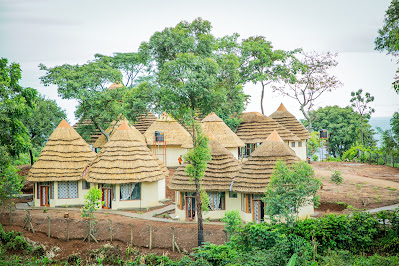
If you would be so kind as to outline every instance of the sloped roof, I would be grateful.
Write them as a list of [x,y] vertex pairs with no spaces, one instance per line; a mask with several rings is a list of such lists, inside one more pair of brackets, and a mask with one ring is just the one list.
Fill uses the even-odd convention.
[[78,133],[63,119],[61,122],[50,136],[38,159],[32,167],[27,178],[28,181],[40,182],[55,181],[75,181],[83,179],[83,172],[87,164],[95,158],[96,154]]
[[155,140],[155,131],[159,131],[164,133],[164,139],[167,145],[175,145],[180,146],[184,143],[189,139],[191,139],[190,135],[178,122],[165,113],[160,116],[160,118],[153,122],[149,128],[148,128],[144,134],[146,141],[148,145],[152,145]]
[[[208,162],[206,171],[203,179],[201,182],[203,189],[209,191],[228,191],[233,177],[237,174],[240,168],[240,164],[238,160],[234,158],[234,156],[216,140],[210,138],[209,143],[211,150],[212,161]],[[191,182],[189,177],[185,170],[187,163],[183,163],[179,168],[177,168],[169,184],[170,189],[178,191],[195,191],[195,186],[193,182]]]
[[236,133],[243,141],[245,143],[262,143],[275,129],[282,139],[286,141],[296,141],[300,140],[299,138],[286,128],[278,123],[274,120],[268,117],[257,112],[249,112],[241,114],[242,121],[239,126]]
[[274,113],[269,116],[277,122],[289,130],[299,138],[302,139],[310,139],[310,135],[306,128],[295,118],[296,117],[289,112],[288,112],[282,102],[279,107]]
[[132,130],[124,120],[121,125],[109,141],[103,147],[96,157],[90,164],[84,177],[88,182],[101,183],[116,184],[136,182],[153,182],[163,179],[168,175],[168,171],[165,165],[137,138],[137,134]]
[[81,120],[74,124],[73,127],[76,131],[79,127],[88,126],[92,126],[95,128],[93,133],[94,134],[90,135],[90,139],[86,142],[89,144],[93,144],[102,133],[98,129],[94,127],[94,123],[89,119],[81,119]]
[[[130,127],[133,131],[136,136],[136,138],[140,140],[145,146],[146,144],[145,139],[143,135],[132,125],[125,119],[120,119],[118,122],[114,121],[111,123],[110,127],[105,130],[105,132],[109,133],[112,131],[110,138],[114,135],[118,127],[119,129],[120,125],[121,127],[122,121],[126,121]],[[93,144],[93,148],[102,148],[107,142],[105,135],[101,134],[98,138]]]
[[151,112],[149,111],[145,114],[140,115],[137,121],[134,125],[137,130],[142,134],[144,134],[147,129],[151,126],[153,122],[157,120],[157,117]]
[[301,160],[296,156],[295,152],[286,145],[276,131],[273,131],[267,139],[249,156],[248,161],[244,162],[239,172],[233,180],[232,191],[246,193],[253,193],[257,194],[266,192],[266,185],[270,182],[270,178],[274,170],[275,165],[278,160],[284,161],[290,168],[295,162]]

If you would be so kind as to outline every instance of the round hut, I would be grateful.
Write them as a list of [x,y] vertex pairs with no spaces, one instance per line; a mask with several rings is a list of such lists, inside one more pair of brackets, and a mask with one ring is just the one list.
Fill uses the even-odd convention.
[[[104,131],[109,134],[110,134],[110,138],[114,135],[116,131],[121,125],[123,121],[126,121],[134,133],[137,139],[139,139],[146,146],[146,142],[144,136],[132,125],[125,119],[121,119],[116,122],[117,121],[113,121],[110,126]],[[104,134],[101,134],[93,144],[92,147],[96,149],[96,151],[100,149],[107,143],[107,139]]]
[[[204,176],[201,182],[201,188],[208,193],[209,199],[209,211],[204,216],[204,218],[217,219],[222,218],[227,210],[234,210],[240,208],[240,202],[236,193],[230,191],[231,182],[233,178],[238,172],[240,168],[240,162],[210,134],[209,146],[211,152],[212,160],[207,163],[207,168]],[[191,220],[195,219],[195,186],[193,182],[185,171],[187,163],[183,163],[175,172],[169,184],[169,188],[176,191],[176,215],[182,220]]]
[[96,157],[89,165],[84,177],[87,182],[97,183],[99,188],[103,190],[103,199],[104,203],[103,208],[122,209],[145,208],[158,206],[160,201],[165,199],[165,178],[168,174],[168,170],[157,157],[153,155],[149,149],[137,138],[137,134],[128,125],[124,120],[121,125],[109,141],[103,147]]
[[134,125],[137,130],[142,134],[144,134],[147,129],[151,126],[153,122],[157,120],[157,117],[151,112],[149,111],[145,114],[143,114],[138,117],[137,121]]
[[249,156],[259,145],[263,143],[268,136],[275,130],[287,145],[292,141],[299,141],[300,139],[295,135],[287,129],[272,119],[268,117],[257,112],[249,112],[241,114],[242,121],[239,126],[236,133],[245,144],[245,148],[240,150],[240,158],[245,158]]
[[219,143],[234,155],[234,157],[238,159],[238,150],[245,145],[243,141],[226,125],[222,119],[217,116],[214,112],[212,112],[201,121],[203,130],[205,134],[212,134]]
[[151,125],[144,134],[147,143],[151,151],[169,168],[176,168],[180,165],[179,162],[179,157],[186,153],[186,149],[182,147],[182,144],[186,142],[191,140],[191,136],[177,121],[173,119],[167,114],[163,113],[160,118],[155,121]]
[[26,179],[28,181],[34,182],[34,206],[49,206],[53,207],[66,205],[71,206],[83,204],[85,195],[89,189],[89,185],[83,179],[83,172],[88,163],[92,161],[96,155],[82,137],[63,119],[61,122],[50,136],[38,159],[33,165]]
[[306,160],[307,156],[307,140],[310,139],[310,135],[308,131],[295,117],[295,116],[288,112],[282,102],[278,109],[274,113],[270,115],[270,119],[271,118],[289,130],[299,138],[299,141],[290,141],[289,145],[296,153],[301,160]]
[[242,164],[241,169],[232,182],[232,191],[237,192],[241,201],[241,215],[243,220],[260,222],[264,216],[264,204],[261,199],[265,192],[276,163],[279,159],[291,167],[295,162],[300,160],[296,155],[294,151],[287,146],[275,130],[273,131],[265,141],[251,154],[246,162]]

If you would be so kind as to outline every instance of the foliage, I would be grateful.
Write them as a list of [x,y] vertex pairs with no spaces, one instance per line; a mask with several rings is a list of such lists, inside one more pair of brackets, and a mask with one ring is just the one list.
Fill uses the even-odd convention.
[[22,235],[22,233],[13,231],[5,232],[3,227],[0,224],[0,243],[8,250],[19,251],[23,251],[31,248]]
[[233,210],[231,211],[227,211],[226,210],[225,215],[222,220],[225,224],[225,229],[227,233],[231,236],[236,235],[242,227],[243,225],[243,221],[242,221],[238,210]]
[[33,163],[33,149],[41,149],[44,144],[47,140],[50,135],[61,121],[62,119],[66,118],[66,112],[59,107],[54,100],[46,99],[44,95],[39,94],[35,99],[34,104],[35,104],[31,111],[31,114],[23,119],[23,122],[27,129],[29,133],[32,146],[29,150],[30,156],[30,160],[31,166]]
[[274,81],[278,78],[282,78],[289,74],[285,62],[289,56],[299,51],[287,52],[280,50],[273,50],[273,45],[262,36],[257,36],[255,37],[251,37],[242,41],[241,48],[241,75],[244,83],[251,81],[253,84],[261,83],[261,90],[260,105],[262,114],[264,114],[263,102],[265,87]]
[[[392,1],[387,10],[385,14],[384,20],[384,24],[382,28],[377,31],[379,35],[375,40],[375,49],[379,51],[385,51],[389,54],[396,56],[399,56],[399,37],[398,39],[399,33],[399,0],[392,0]],[[399,94],[399,84],[398,75],[396,75],[393,84],[394,90]],[[399,74],[399,68],[396,73]]]
[[341,184],[343,183],[343,179],[342,174],[340,171],[336,170],[335,170],[331,176],[330,179],[331,182],[337,185]]
[[369,104],[373,102],[374,100],[374,96],[372,96],[367,92],[363,97],[362,94],[363,90],[359,88],[359,90],[355,92],[351,92],[352,97],[350,101],[352,103],[351,106],[360,114],[361,126],[361,142],[362,146],[364,144],[363,139],[363,117],[370,119],[371,114],[375,112],[375,109],[370,107]]
[[13,197],[15,194],[19,194],[23,186],[23,177],[19,176],[17,173],[18,170],[13,166],[9,166],[5,168],[0,168],[0,172],[2,176],[0,180],[0,205],[2,205],[3,204],[5,199],[9,197]]
[[390,120],[390,124],[391,128],[389,130],[385,130],[385,131],[380,130],[382,142],[382,147],[381,145],[382,150],[386,152],[387,153],[392,153],[397,156],[399,155],[399,112],[395,112],[393,116]]
[[[311,111],[309,116],[312,116],[313,126],[316,129],[326,129],[329,133],[329,151],[332,156],[342,156],[345,151],[347,150],[359,140],[359,134],[358,130],[360,127],[360,115],[354,111],[351,107],[342,108],[337,106],[326,106],[326,107],[317,109],[316,111]],[[364,118],[364,142],[366,146],[375,146],[375,140],[373,139],[374,131],[368,123],[368,119]],[[307,121],[304,121],[304,125],[307,126]]]
[[94,212],[99,209],[101,208],[101,203],[102,193],[101,189],[95,188],[96,187],[91,187],[88,192],[85,196],[85,203],[82,209],[81,210],[81,216],[84,217],[95,218],[94,216]]
[[338,63],[335,58],[336,58],[337,54],[326,53],[324,54],[319,54],[315,52],[309,53],[302,52],[302,54],[295,56],[291,56],[292,61],[288,63],[289,69],[288,74],[278,78],[278,82],[273,87],[274,91],[277,91],[283,95],[295,99],[300,105],[300,109],[308,123],[308,130],[311,132],[313,128],[311,122],[315,119],[310,114],[310,113],[314,106],[317,99],[326,92],[330,92],[334,89],[341,87],[342,84],[335,76],[328,73],[329,70],[337,66]]
[[265,197],[263,199],[266,205],[265,212],[273,222],[275,222],[282,218],[289,224],[291,224],[296,220],[298,211],[302,207],[310,204],[314,204],[317,206],[319,199],[316,194],[321,185],[321,181],[314,176],[314,172],[311,166],[305,162],[299,162],[294,164],[291,170],[287,165],[280,161],[278,161],[272,174],[271,179],[266,189]]
[[118,70],[123,74],[126,81],[125,84],[126,87],[129,87],[133,85],[138,85],[140,80],[146,75],[146,71],[149,66],[150,62],[150,56],[146,50],[141,50],[137,53],[114,53],[113,56],[107,56],[99,54],[95,54],[95,58],[100,62],[103,62],[113,68]]

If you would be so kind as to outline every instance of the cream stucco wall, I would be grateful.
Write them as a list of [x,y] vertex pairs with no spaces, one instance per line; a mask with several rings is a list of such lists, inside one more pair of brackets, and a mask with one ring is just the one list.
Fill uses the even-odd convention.
[[[76,206],[83,205],[84,203],[84,196],[88,193],[88,189],[83,189],[83,181],[81,180],[79,181],[78,182],[78,198],[66,199],[58,199],[58,182],[56,181],[52,182],[54,183],[54,199],[50,199],[50,207],[59,207],[72,206]],[[35,181],[34,188],[34,206],[40,207],[40,199],[37,198],[37,192],[38,194],[37,188],[37,184]]]
[[[306,161],[307,159],[307,141],[308,140],[304,139],[300,141],[302,145],[301,147],[297,146],[299,145],[299,141],[288,141],[286,142],[288,145],[296,154],[301,160]],[[292,143],[294,142],[295,143],[295,147],[292,147]]]
[[[176,145],[167,145],[166,148],[166,164],[164,164],[168,167],[178,167],[179,165],[178,159],[180,155],[184,156],[187,151],[187,149],[181,147]],[[165,153],[165,147],[161,145],[160,145],[158,150],[158,146],[155,147],[157,150],[158,158],[162,161],[164,161],[164,156],[161,154]],[[149,145],[149,149],[155,154],[153,150],[154,150],[154,145]]]
[[238,147],[233,147],[235,148],[226,148],[227,150],[231,152],[236,159],[238,159]]

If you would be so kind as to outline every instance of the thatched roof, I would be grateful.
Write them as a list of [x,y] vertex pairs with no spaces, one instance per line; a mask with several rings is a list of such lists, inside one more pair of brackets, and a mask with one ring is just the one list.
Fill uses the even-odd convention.
[[167,146],[170,145],[175,145],[180,146],[184,143],[191,138],[190,134],[175,120],[165,113],[161,115],[161,117],[154,122],[152,124],[146,131],[144,134],[146,141],[148,145],[152,145],[155,140],[155,131],[159,131],[164,133],[164,138]]
[[26,180],[36,182],[59,181],[72,181],[81,180],[83,177],[83,172],[87,164],[94,159],[96,155],[89,146],[77,132],[64,120],[62,121],[50,136],[38,159],[32,167]]
[[[209,144],[211,151],[212,160],[207,165],[207,169],[204,177],[201,183],[204,190],[211,191],[229,191],[232,179],[236,175],[240,168],[240,164],[238,160],[234,158],[234,156],[215,139],[210,139]],[[185,173],[185,169],[188,163],[184,163],[178,168],[177,168],[169,184],[170,189],[178,191],[195,191],[195,186],[193,182],[190,182],[190,177]]]
[[118,82],[119,83],[115,83],[111,84],[109,88],[107,89],[111,90],[123,87],[124,85]]
[[205,134],[211,133],[215,138],[223,147],[227,148],[242,147],[245,145],[243,141],[224,123],[222,119],[217,116],[214,112],[212,112],[202,120],[202,124],[203,130]]
[[[124,120],[120,119],[118,122],[114,121],[111,123],[110,127],[105,130],[108,134],[109,133],[112,131],[110,138],[114,135],[118,128],[121,126],[122,122],[122,121],[126,121],[136,136],[136,138],[140,140],[145,146],[146,144],[145,139],[143,135],[133,126],[125,119]],[[107,142],[105,135],[101,134],[92,146],[94,147],[92,148],[102,148]]]
[[147,129],[151,126],[153,122],[157,120],[157,117],[151,112],[149,111],[145,114],[143,114],[139,116],[138,120],[134,125],[137,130],[142,134],[144,134]]
[[79,127],[88,126],[90,126],[89,125],[94,128],[94,130],[93,134],[92,134],[87,142],[89,144],[93,144],[102,133],[95,127],[93,122],[89,119],[81,119],[81,120],[73,125],[73,127],[76,131]]
[[246,162],[242,164],[241,170],[239,172],[233,180],[232,191],[246,193],[256,193],[254,194],[264,193],[267,185],[274,170],[275,164],[279,159],[291,167],[293,163],[300,160],[295,154],[296,153],[285,144],[276,131],[273,131],[267,139],[251,154]]
[[309,133],[303,125],[289,112],[287,110],[283,104],[281,103],[279,107],[274,113],[270,115],[270,117],[289,130],[294,134],[301,139],[310,139],[310,135]]
[[136,182],[154,182],[165,178],[168,173],[166,166],[138,139],[134,131],[123,121],[121,125],[109,141],[103,147],[96,157],[90,164],[84,177],[88,182],[101,183],[116,184]]
[[268,117],[257,112],[249,112],[241,114],[242,121],[238,128],[236,133],[241,139],[245,143],[261,143],[275,130],[284,141],[296,141],[300,140],[299,138],[287,129],[272,119]]

